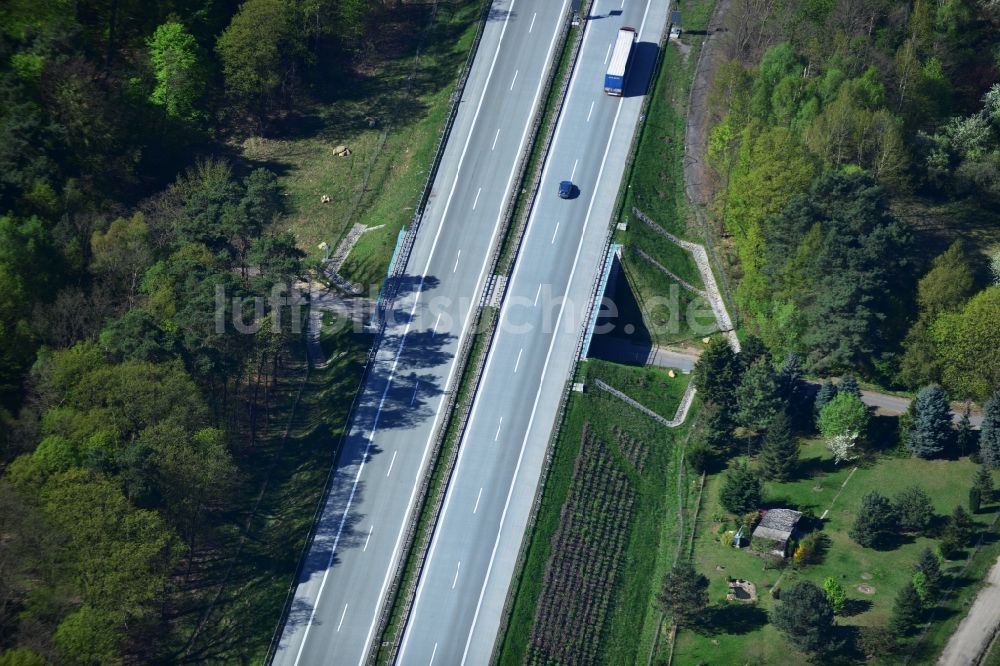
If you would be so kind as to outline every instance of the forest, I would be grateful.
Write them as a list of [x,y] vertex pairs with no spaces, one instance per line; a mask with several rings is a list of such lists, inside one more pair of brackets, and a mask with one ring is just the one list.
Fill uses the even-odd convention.
[[745,326],[780,357],[794,351],[810,373],[821,375],[851,372],[884,387],[909,390],[931,383],[943,384],[952,399],[985,400],[1000,384],[1000,28],[1000,5],[982,0],[805,0],[735,0],[727,19],[728,53],[713,82],[708,156],[714,172],[714,213],[738,283],[736,298]]
[[352,67],[374,25],[404,3],[349,0],[10,0],[0,3],[0,472],[0,664],[106,664],[168,660],[178,643],[175,609],[201,545],[217,532],[242,474],[235,453],[256,446],[274,405],[274,389],[297,335],[287,297],[268,310],[262,325],[241,331],[229,321],[247,322],[258,298],[282,293],[303,273],[304,255],[291,234],[276,227],[285,209],[276,173],[242,159],[233,146],[250,133],[279,133],[320,93],[316,81]]

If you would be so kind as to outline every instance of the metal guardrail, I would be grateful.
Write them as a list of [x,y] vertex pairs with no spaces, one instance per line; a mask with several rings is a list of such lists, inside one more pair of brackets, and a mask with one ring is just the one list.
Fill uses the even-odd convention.
[[367,355],[363,374],[355,390],[344,429],[333,455],[333,461],[320,499],[315,510],[309,534],[300,553],[298,566],[289,587],[280,618],[264,659],[264,663],[269,664],[273,661],[283,629],[287,621],[294,595],[306,556],[315,540],[319,519],[327,502],[336,468],[336,459],[342,449],[360,398],[373,368],[386,328],[384,314],[394,303],[399,287],[399,279],[408,263],[414,240],[425,212],[432,184],[442,161],[448,137],[454,125],[463,93],[488,19],[491,0],[484,0],[478,29],[463,69],[451,98],[451,105],[447,121],[440,134],[435,152],[435,157],[422,190],[410,229],[397,249],[395,260],[389,267],[389,274],[383,285],[380,309],[373,313],[379,323],[377,332]]
[[[522,572],[543,497],[549,471],[552,463],[554,447],[565,421],[565,413],[576,372],[574,372],[565,383],[560,400],[554,427],[547,443],[539,482],[536,489],[525,531],[517,557],[514,572],[517,580]],[[599,267],[604,268],[614,230],[624,204],[627,186],[634,163],[635,150],[651,100],[651,95],[647,95],[641,108],[639,119],[640,124],[633,133],[628,152],[629,157],[614,208],[619,213],[613,214],[606,231],[605,243]],[[509,587],[502,612],[500,625],[491,658],[491,663],[496,663],[520,584],[516,579]],[[580,362],[586,329],[582,324],[590,320],[595,303],[601,271],[594,275],[590,304],[581,325],[574,358]],[[662,64],[664,48],[669,32],[669,24],[661,36],[657,60],[651,74],[651,86],[655,86]],[[580,10],[581,15],[588,16],[590,3]]]
[[[459,409],[455,409],[457,397],[454,393],[450,396],[449,412],[453,415],[440,426],[439,440],[435,446],[439,450],[457,412],[458,423],[455,436],[458,443],[451,452],[443,472],[444,481],[441,485],[433,507],[429,525],[436,527],[447,489],[456,463],[461,441],[468,423],[472,403],[479,388],[486,359],[491,348],[499,319],[499,310],[493,317],[484,333],[487,337],[481,354],[474,368],[468,402]],[[490,255],[489,262],[492,271],[496,271],[505,248],[512,242],[515,257],[522,241],[531,206],[526,206],[522,211],[513,229],[514,237],[505,241],[506,234],[502,234]],[[517,167],[518,178],[505,205],[506,215],[503,227],[510,230],[516,210],[516,203],[523,190],[526,172],[534,151],[530,148],[522,154]],[[422,574],[429,543],[434,530],[429,529],[418,553],[415,574],[407,591],[405,605],[402,615],[401,625],[405,627],[412,609],[416,587]],[[536,146],[544,115],[544,105],[537,110],[530,136],[529,147]],[[413,517],[407,540],[408,550],[412,548],[420,518],[419,513]],[[473,336],[468,336],[461,352],[461,364],[468,365]],[[551,93],[552,82],[551,74],[558,61],[552,61],[549,65],[549,80],[540,99],[547,99]],[[529,200],[533,202],[540,179],[540,169],[529,189]],[[427,474],[420,496],[420,505],[425,502],[431,479]],[[560,40],[560,51],[564,48],[570,26],[567,16],[567,22]],[[552,123],[545,138],[546,156],[556,122]],[[567,85],[564,81],[559,96],[560,101],[556,113],[560,112]],[[505,281],[500,287],[499,300],[502,304],[509,281]],[[398,642],[393,647],[390,662],[395,660],[399,646]],[[578,42],[574,47],[572,58],[574,63],[579,49]],[[401,561],[400,574],[405,565]],[[477,319],[477,325],[481,324],[481,320]]]

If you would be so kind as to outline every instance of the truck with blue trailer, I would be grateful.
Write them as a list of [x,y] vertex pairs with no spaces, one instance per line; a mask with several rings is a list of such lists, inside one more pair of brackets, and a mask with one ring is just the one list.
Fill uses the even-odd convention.
[[632,58],[633,46],[636,40],[636,31],[630,27],[624,27],[619,30],[605,78],[604,90],[607,95],[614,96],[622,96]]

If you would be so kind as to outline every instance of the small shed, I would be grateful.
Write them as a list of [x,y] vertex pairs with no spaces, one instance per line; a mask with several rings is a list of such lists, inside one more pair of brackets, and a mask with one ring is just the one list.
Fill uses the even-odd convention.
[[766,551],[784,557],[788,555],[788,544],[795,534],[797,525],[802,516],[801,512],[790,509],[780,508],[766,510],[752,535],[753,540],[758,543],[758,547],[762,547],[762,542],[769,542],[774,545]]

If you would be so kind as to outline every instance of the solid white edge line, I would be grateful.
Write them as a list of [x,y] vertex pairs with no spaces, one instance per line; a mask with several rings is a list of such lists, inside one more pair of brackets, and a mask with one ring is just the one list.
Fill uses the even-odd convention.
[[[344,526],[352,504],[383,406],[410,328],[413,320],[412,316],[418,306],[424,282],[436,249],[458,181],[458,175],[461,171],[492,76],[499,55],[511,12],[507,11],[496,48],[470,128],[456,170],[456,176],[453,182],[416,292],[410,319],[405,328],[384,390],[354,483],[341,519],[328,562],[293,664],[298,666],[324,590]],[[393,568],[390,564],[385,575],[376,606],[376,611],[365,640],[359,664],[364,663],[387,585]],[[432,439],[445,403],[442,399],[437,411],[431,433],[427,439],[419,470],[424,468]],[[410,514],[419,484],[414,482],[405,516]],[[400,529],[390,563],[396,560],[404,531]],[[453,363],[448,378],[448,384],[452,381],[456,364]],[[485,266],[476,287],[478,292],[485,270]],[[499,216],[493,234],[495,238],[499,222]],[[517,0],[512,0],[510,8],[512,10]],[[464,327],[461,338],[466,334]],[[471,307],[467,320],[471,314]]]
[[[509,505],[516,483],[526,446],[537,411],[538,403],[542,393],[541,389],[550,359],[558,336],[554,333],[552,337],[543,367],[538,389],[534,403],[506,499],[490,560],[470,627],[461,664],[465,665],[486,590],[494,563]],[[601,181],[609,152],[613,142],[622,107],[619,103],[608,139],[595,187],[584,223],[573,265],[567,284],[567,290],[572,283],[596,198],[597,188]],[[648,12],[653,0],[647,0],[646,9],[638,32],[641,36],[648,16]],[[565,311],[566,300],[564,299],[553,331],[558,331]],[[485,368],[483,376],[485,378],[489,369]],[[567,100],[572,93],[568,92]]]
[[[488,92],[494,69],[500,53],[503,41],[516,0],[511,0],[511,4],[505,18],[490,67],[463,149],[445,208],[424,271],[425,277],[430,265],[433,252],[441,233],[458,181],[458,177],[474,133],[480,112]],[[392,557],[381,587],[375,612],[367,634],[359,666],[364,663],[385,595],[393,569],[391,563],[397,560],[404,532],[401,528],[398,534]],[[446,401],[441,400],[424,451],[419,470],[423,470],[426,464],[431,442],[437,429]],[[470,307],[461,331],[456,348],[460,348],[468,332],[469,324],[475,308]],[[404,517],[411,514],[419,485],[419,473],[414,482]],[[474,295],[480,293],[483,287],[487,268],[485,261],[477,280]],[[458,364],[453,362],[446,381],[445,391],[452,385]],[[491,245],[496,241],[503,210],[494,224]],[[514,175],[513,167],[504,191],[509,193]],[[540,81],[534,104],[536,104],[541,90]],[[423,284],[423,277],[417,293],[419,299]],[[525,124],[525,135],[530,124]]]
[[[537,110],[542,89],[542,81],[540,80],[536,90],[535,97],[533,101],[529,118],[533,118]],[[403,640],[397,658],[397,663],[402,663],[402,658],[408,644],[409,632],[407,628],[404,628]],[[517,153],[519,156],[525,148],[525,144],[531,124],[530,122],[525,124]],[[545,62],[551,62],[551,60],[558,32],[554,31],[546,57]],[[416,608],[422,592],[424,580],[422,576],[418,583],[417,589],[412,609]],[[468,325],[474,309],[470,308],[464,324],[459,342],[459,347],[468,329]],[[511,170],[504,192],[509,192],[512,186],[516,168],[516,163]],[[479,293],[482,287],[482,282],[485,276],[488,261],[484,263],[477,286],[476,293]],[[494,238],[491,244],[496,242],[496,236],[499,225],[503,215],[503,210],[501,210],[494,227]],[[565,13],[568,0],[563,0],[563,4],[558,16],[560,17]],[[431,548],[428,555],[432,556],[436,545],[436,539],[432,537]],[[450,495],[446,495],[445,505],[442,509],[446,511],[450,499]],[[416,492],[417,484],[414,484],[413,492],[411,495],[411,505]],[[499,46],[494,57],[494,64],[499,53]],[[388,571],[387,576],[382,588],[384,589],[388,581]],[[369,632],[369,639],[374,627],[374,621]],[[460,447],[459,456],[460,460],[462,456],[462,449]],[[448,386],[453,378],[449,376]],[[437,643],[435,643],[434,651],[436,654]],[[513,0],[511,7],[512,9],[516,0]],[[456,366],[453,365],[452,375]],[[435,537],[438,531],[435,528]],[[411,610],[411,617],[412,619],[413,610]],[[384,590],[380,597],[384,596]],[[367,651],[367,640],[366,642],[366,653]],[[506,29],[506,19],[504,29]],[[440,416],[440,407],[438,414]]]
[[348,605],[346,602],[339,622],[337,627],[336,632],[339,633],[346,615],[347,609],[348,609]]

